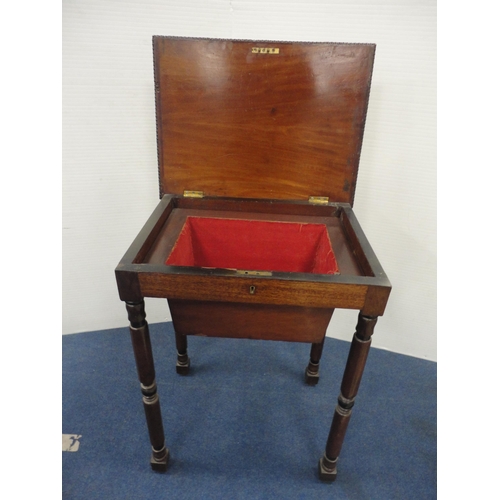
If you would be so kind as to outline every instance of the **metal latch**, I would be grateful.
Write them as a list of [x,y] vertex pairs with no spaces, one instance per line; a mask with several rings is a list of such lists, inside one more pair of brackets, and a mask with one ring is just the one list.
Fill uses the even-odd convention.
[[316,196],[310,196],[308,201],[310,202],[308,203],[319,205],[326,205],[329,203],[329,199],[328,197]]
[[204,196],[204,195],[203,191],[198,191],[184,190],[183,195],[184,197],[195,198],[203,198]]
[[236,273],[241,275],[258,276],[272,276],[272,272],[266,271],[243,270],[236,270]]

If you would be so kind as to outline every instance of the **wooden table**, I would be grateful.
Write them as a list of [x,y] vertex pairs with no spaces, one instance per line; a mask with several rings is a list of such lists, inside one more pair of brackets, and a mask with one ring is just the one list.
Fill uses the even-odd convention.
[[166,471],[168,462],[151,345],[144,306],[144,297],[167,298],[176,335],[178,375],[187,375],[190,365],[186,343],[189,335],[293,341],[311,343],[310,359],[304,374],[307,384],[317,384],[325,334],[335,307],[360,310],[325,451],[319,463],[319,478],[329,481],[336,479],[338,459],[364,368],[377,318],[384,313],[391,286],[352,210],[375,47],[368,44],[261,42],[153,37],[159,161],[160,202],[115,270],[120,297],[126,305],[152,449],[151,467],[157,471]]

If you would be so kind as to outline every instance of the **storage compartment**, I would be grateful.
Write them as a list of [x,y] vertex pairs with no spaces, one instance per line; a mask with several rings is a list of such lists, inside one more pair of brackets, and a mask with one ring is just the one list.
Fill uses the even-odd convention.
[[328,234],[326,226],[321,224],[251,220],[228,219],[205,217],[187,217],[183,227],[173,249],[165,262],[168,265],[207,268],[309,273],[318,274],[338,274],[339,270]]

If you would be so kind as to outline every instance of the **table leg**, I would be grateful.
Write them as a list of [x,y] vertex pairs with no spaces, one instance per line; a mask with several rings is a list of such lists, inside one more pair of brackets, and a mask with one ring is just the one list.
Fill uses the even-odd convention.
[[126,307],[130,323],[130,331],[134,354],[143,397],[143,401],[148,429],[152,449],[151,466],[153,470],[162,472],[166,471],[169,459],[169,452],[165,445],[164,433],[160,405],[155,378],[155,371],[149,332],[144,306],[144,300],[137,302],[126,302]]
[[183,375],[187,375],[189,372],[190,364],[190,360],[187,353],[187,336],[180,334],[175,330],[175,335],[177,354],[176,370],[178,374]]
[[319,380],[319,364],[321,357],[323,349],[324,343],[324,337],[321,342],[312,344],[311,347],[309,364],[308,365],[305,372],[305,380],[308,385],[316,385]]
[[358,391],[368,354],[375,325],[378,317],[365,316],[360,313],[358,317],[358,321],[348,357],[341,385],[341,389],[328,438],[325,452],[319,463],[319,478],[326,481],[335,481],[337,474],[337,462],[350,418],[355,397]]

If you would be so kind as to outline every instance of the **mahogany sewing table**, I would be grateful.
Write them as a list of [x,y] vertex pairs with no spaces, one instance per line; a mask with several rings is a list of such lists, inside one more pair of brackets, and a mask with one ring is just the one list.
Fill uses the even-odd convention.
[[352,211],[375,49],[373,44],[348,44],[222,40],[154,36],[153,41],[160,194],[160,202],[115,270],[120,299],[125,301],[152,449],[151,467],[157,471],[166,471],[170,454],[166,448],[152,353],[144,306],[144,297],[168,298],[177,346],[177,374],[187,375],[190,365],[187,349],[187,335],[307,342],[311,344],[310,360],[304,375],[308,385],[318,383],[320,359],[326,331],[335,307],[360,310],[325,451],[319,462],[319,478],[329,481],[336,479],[338,458],[364,368],[377,318],[384,313],[391,286]]

